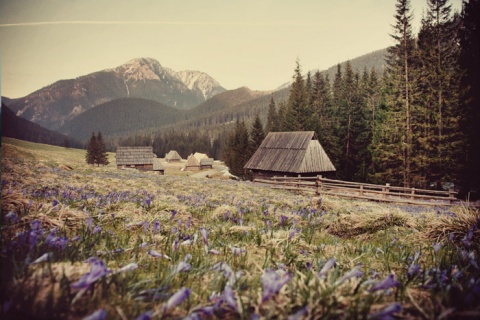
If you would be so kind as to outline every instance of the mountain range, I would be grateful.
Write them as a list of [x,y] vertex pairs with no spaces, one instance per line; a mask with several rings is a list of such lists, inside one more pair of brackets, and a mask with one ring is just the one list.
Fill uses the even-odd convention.
[[150,58],[139,58],[130,61],[113,69],[104,70],[89,74],[75,79],[61,80],[21,98],[7,100],[8,107],[19,116],[52,130],[57,130],[68,121],[88,110],[104,103],[121,98],[140,98],[152,100],[179,109],[189,109],[226,90],[218,82],[205,73],[197,71],[186,71],[176,72],[161,65],[157,60]]
[[[118,137],[140,133],[150,133],[160,129],[171,128],[186,130],[194,128],[204,128],[218,133],[222,126],[233,122],[238,119],[248,121],[258,114],[265,121],[270,98],[273,96],[276,102],[280,103],[288,99],[289,83],[284,84],[274,91],[257,91],[244,87],[228,91],[215,80],[205,73],[197,71],[183,71],[177,72],[161,65],[157,60],[150,58],[138,58],[112,69],[108,69],[92,73],[75,79],[61,80],[21,98],[11,99],[2,97],[2,101],[18,116],[51,130],[57,131],[70,137],[84,141],[88,139],[92,132],[102,131],[105,137]],[[369,71],[373,66],[379,73],[383,71],[386,48],[351,60],[352,68],[361,72],[365,67]],[[338,66],[333,66],[321,72],[332,80]]]

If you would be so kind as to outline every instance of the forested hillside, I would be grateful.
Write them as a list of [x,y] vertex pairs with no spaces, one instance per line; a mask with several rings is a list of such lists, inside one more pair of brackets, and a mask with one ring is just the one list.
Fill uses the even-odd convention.
[[66,147],[70,147],[83,148],[83,143],[69,137],[47,129],[20,117],[16,116],[5,104],[2,104],[1,117],[2,126],[1,127],[1,132],[2,136],[34,142],[47,144]]
[[136,98],[123,98],[108,102],[86,111],[81,114],[72,120],[63,125],[60,131],[65,134],[77,137],[83,140],[87,140],[90,136],[92,132],[102,131],[102,133],[110,138],[117,136],[123,136],[128,133],[155,128],[159,128],[168,124],[174,123],[179,120],[182,113],[180,110],[166,106],[158,102],[151,100]]

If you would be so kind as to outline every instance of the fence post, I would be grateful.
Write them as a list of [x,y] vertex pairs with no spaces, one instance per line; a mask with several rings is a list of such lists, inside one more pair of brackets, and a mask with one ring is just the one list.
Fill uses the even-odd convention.
[[287,188],[287,177],[288,176],[284,175],[284,187],[285,191]]
[[297,181],[297,188],[300,189],[301,178],[301,174],[298,174]]
[[389,193],[390,184],[388,183],[387,182],[384,188],[383,198],[387,198],[387,194]]
[[455,193],[453,188],[449,188],[449,199],[448,199],[450,204],[452,204],[453,200],[454,202],[455,197]]
[[414,199],[415,189],[416,188],[411,188],[411,197],[409,197],[413,200]]
[[360,191],[359,189],[360,196],[363,196],[363,185],[364,184],[360,185]]

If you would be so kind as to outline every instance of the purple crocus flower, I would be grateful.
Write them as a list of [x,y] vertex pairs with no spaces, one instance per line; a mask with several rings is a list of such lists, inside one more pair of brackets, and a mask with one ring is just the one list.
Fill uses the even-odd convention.
[[138,264],[134,263],[129,263],[131,264],[126,265],[123,267],[117,270],[116,273],[121,273],[125,272],[132,271],[138,268]]
[[87,230],[91,230],[92,226],[93,219],[91,218],[93,217],[89,217],[88,219],[87,217]]
[[91,314],[83,318],[82,320],[102,320],[106,319],[107,315],[107,311],[103,309],[98,309],[100,310],[97,310]]
[[102,228],[98,225],[96,225],[93,230],[92,233],[92,234],[96,234],[101,232],[102,230]]
[[16,212],[10,211],[5,217],[10,223],[14,223],[18,222],[19,218],[18,217],[15,213]]
[[185,222],[185,226],[187,229],[190,228],[191,222],[191,216],[189,216],[186,223]]
[[278,293],[284,285],[290,281],[290,275],[286,274],[280,275],[279,271],[272,270],[268,270],[261,276],[262,288],[263,286],[262,302],[264,302],[274,295]]
[[58,201],[54,199],[52,202],[52,207],[54,207],[58,205],[60,203]]
[[103,261],[97,259],[92,261],[90,267],[90,271],[85,274],[76,282],[71,285],[73,289],[83,289],[87,288],[92,284],[109,273],[110,271],[106,267]]
[[241,248],[233,247],[231,247],[232,253],[236,256],[240,255],[242,253],[246,252],[246,250]]
[[190,270],[191,269],[191,265],[188,262],[182,261],[173,269],[172,274],[173,275],[174,275],[181,272],[186,272]]
[[157,220],[155,220],[153,224],[153,233],[156,234],[160,232],[160,222]]
[[411,264],[413,265],[410,265],[407,272],[407,276],[409,277],[413,277],[419,274],[420,272],[420,265],[416,264]]
[[286,319],[291,320],[297,320],[304,319],[306,314],[308,313],[308,305],[304,307],[303,307],[293,314],[287,317],[289,318]]
[[166,303],[164,304],[163,309],[164,312],[169,310],[180,304],[189,297],[191,291],[187,288],[183,287],[180,289],[170,297]]
[[221,252],[215,249],[209,249],[208,252],[210,254],[216,255],[220,255],[221,253]]
[[208,234],[206,229],[202,227],[201,226],[200,231],[204,244],[207,245],[208,245]]
[[172,259],[168,256],[164,254],[162,254],[154,250],[148,250],[148,254],[156,258],[163,258],[169,260],[170,260]]
[[136,318],[135,320],[150,320],[152,318],[153,312],[149,310],[150,311],[147,311],[141,314],[137,317]]
[[396,313],[400,312],[402,310],[402,306],[398,303],[396,302],[389,305],[383,309],[369,316],[369,319],[374,319],[389,320],[394,319],[393,314]]
[[173,219],[177,213],[177,211],[176,210],[172,210],[171,212],[171,216],[170,220],[174,220]]
[[336,259],[333,257],[328,260],[327,260],[325,264],[322,268],[318,274],[319,277],[325,277],[328,272],[329,271],[334,267],[336,263]]
[[363,277],[364,274],[365,273],[360,270],[361,266],[356,266],[341,277],[336,283],[336,285],[339,285],[345,281],[353,277],[354,277],[358,278]]
[[51,260],[52,254],[51,252],[47,253],[46,253],[41,256],[34,261],[29,264],[36,264],[44,262]]
[[231,286],[230,285],[226,285],[224,290],[223,295],[222,295],[224,299],[228,306],[234,310],[234,311],[238,312],[238,308],[234,293]]
[[289,234],[288,240],[290,241],[295,235],[299,233],[298,229],[292,229]]
[[372,286],[372,287],[369,291],[373,292],[374,291],[381,290],[385,290],[398,286],[400,283],[394,279],[394,275],[392,274],[389,275],[389,276]]
[[149,222],[147,221],[146,220],[143,224],[143,226],[144,234],[148,232],[149,226]]

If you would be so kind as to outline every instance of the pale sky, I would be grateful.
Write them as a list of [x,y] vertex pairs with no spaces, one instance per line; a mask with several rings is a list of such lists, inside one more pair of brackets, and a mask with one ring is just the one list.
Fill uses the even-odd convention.
[[[394,22],[395,0],[105,0],[0,0],[0,31],[1,95],[11,98],[21,97],[61,79],[68,79],[120,65],[134,58],[149,57],[156,59],[163,65],[176,71],[195,70],[206,72],[228,90],[246,86],[253,90],[272,90],[291,79],[298,56],[303,71],[328,68],[336,64],[391,45],[391,26]],[[414,12],[414,29],[415,35],[427,0],[412,0],[411,5]],[[461,10],[461,0],[450,0],[454,10]]]

